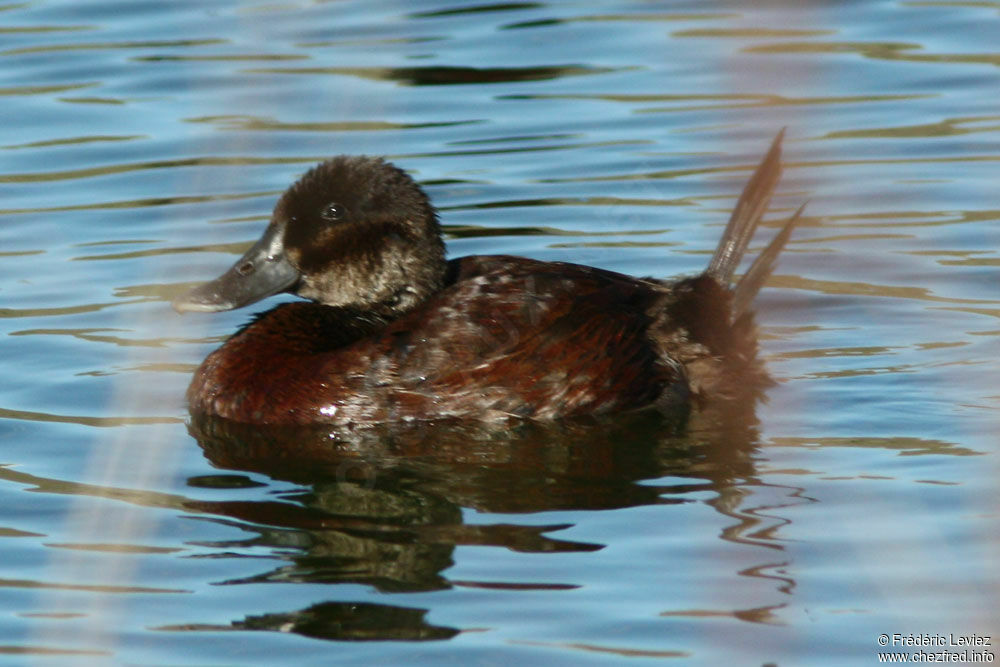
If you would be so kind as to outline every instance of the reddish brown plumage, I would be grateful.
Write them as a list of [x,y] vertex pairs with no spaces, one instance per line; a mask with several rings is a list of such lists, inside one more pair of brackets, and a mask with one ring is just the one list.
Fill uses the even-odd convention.
[[254,424],[329,424],[352,426],[420,420],[460,419],[494,421],[513,417],[546,420],[651,407],[673,414],[693,397],[750,398],[769,380],[756,359],[757,341],[749,304],[768,275],[795,222],[797,214],[761,254],[734,288],[730,283],[780,175],[780,134],[746,186],[706,272],[673,282],[631,277],[591,267],[506,256],[473,256],[445,262],[437,216],[422,190],[401,170],[377,158],[336,157],[311,170],[283,195],[262,238],[224,275],[174,302],[177,309],[211,311],[240,307],[278,291],[292,291],[317,303],[286,303],[256,318],[205,360],[187,390],[192,414]]
[[613,411],[649,405],[671,386],[682,400],[686,381],[679,366],[665,364],[648,333],[653,319],[648,313],[663,296],[654,283],[588,267],[502,256],[477,256],[452,261],[451,284],[421,307],[383,327],[381,321],[363,320],[343,309],[302,302],[285,304],[261,316],[205,359],[187,394],[193,412],[212,414],[243,422],[276,423],[362,423],[435,418],[503,418],[509,416],[548,418]]

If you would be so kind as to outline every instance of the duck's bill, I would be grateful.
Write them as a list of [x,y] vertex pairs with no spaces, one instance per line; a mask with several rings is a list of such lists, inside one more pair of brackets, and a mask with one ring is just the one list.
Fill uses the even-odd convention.
[[195,288],[172,302],[173,308],[179,312],[213,312],[236,309],[290,289],[298,282],[300,275],[297,269],[289,263],[285,256],[280,230],[275,226],[271,226],[260,240],[251,247],[231,268],[218,278]]

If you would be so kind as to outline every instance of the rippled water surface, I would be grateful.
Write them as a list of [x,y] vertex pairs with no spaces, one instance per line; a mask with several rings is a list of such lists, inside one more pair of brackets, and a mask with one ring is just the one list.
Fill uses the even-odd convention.
[[[0,657],[19,663],[219,664],[331,663],[570,664],[659,660],[698,664],[876,664],[880,634],[998,635],[998,421],[1000,164],[1000,2],[524,2],[104,2],[39,0],[0,5],[0,353]],[[277,457],[266,433],[226,434],[189,424],[182,393],[199,361],[254,311],[178,316],[169,299],[224,269],[261,232],[277,195],[312,163],[338,153],[385,154],[423,183],[441,211],[451,255],[504,252],[662,277],[703,269],[750,169],[783,125],[787,167],[764,234],[808,199],[807,214],[758,303],[763,352],[778,383],[748,422],[698,416],[680,436],[628,421],[554,433],[527,428],[490,440],[459,433],[420,432],[412,449],[377,440],[360,459],[336,459],[320,434],[300,434]]]

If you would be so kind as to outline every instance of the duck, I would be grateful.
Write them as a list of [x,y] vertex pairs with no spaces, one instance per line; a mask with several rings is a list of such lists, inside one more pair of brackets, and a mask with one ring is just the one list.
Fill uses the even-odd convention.
[[803,211],[798,209],[737,280],[736,271],[768,206],[781,174],[781,130],[745,186],[705,271],[672,279],[636,277],[591,266],[506,255],[478,255],[447,259],[438,213],[421,186],[405,171],[379,156],[337,156],[313,167],[279,197],[264,233],[224,274],[172,300],[179,313],[224,311],[241,308],[282,292],[300,296],[255,316],[201,363],[185,395],[191,415],[247,424],[328,425],[353,428],[406,422],[556,420],[648,410],[669,414],[715,398],[738,400],[752,387],[766,387],[771,381],[759,357],[752,302],[771,272]]

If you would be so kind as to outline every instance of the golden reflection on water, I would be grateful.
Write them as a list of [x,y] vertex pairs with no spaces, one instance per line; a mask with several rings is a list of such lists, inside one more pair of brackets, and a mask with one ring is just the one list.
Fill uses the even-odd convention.
[[920,44],[881,42],[833,42],[821,43],[809,42],[807,43],[787,43],[749,47],[745,50],[749,53],[855,53],[867,58],[928,63],[943,63],[1000,65],[1000,54],[944,54],[913,53],[923,48]]

